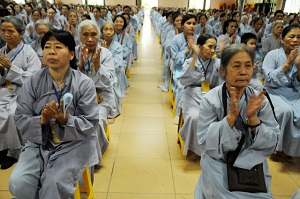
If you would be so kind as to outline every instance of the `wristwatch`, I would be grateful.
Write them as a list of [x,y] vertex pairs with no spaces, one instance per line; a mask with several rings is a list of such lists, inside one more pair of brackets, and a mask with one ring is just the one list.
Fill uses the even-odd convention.
[[261,120],[259,120],[259,123],[255,125],[250,125],[250,121],[248,117],[246,119],[246,125],[251,128],[255,128],[259,126],[260,124],[261,126]]

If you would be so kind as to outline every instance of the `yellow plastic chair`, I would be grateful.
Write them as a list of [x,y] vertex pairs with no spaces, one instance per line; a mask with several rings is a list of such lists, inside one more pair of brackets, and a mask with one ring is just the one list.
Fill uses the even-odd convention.
[[129,69],[126,69],[125,73],[128,79],[129,77],[130,79],[131,71]]
[[83,192],[87,194],[87,195],[86,199],[94,199],[93,185],[92,185],[90,173],[89,168],[86,168],[83,173],[82,175],[84,184],[83,186],[79,186],[78,180],[76,183],[76,189],[74,195],[74,199],[81,199],[80,191],[81,192]]
[[177,142],[180,146],[180,153],[183,158],[186,158],[186,155],[183,155],[184,146],[185,146],[184,142],[179,132],[179,131],[183,125],[184,123],[184,116],[182,110],[181,108],[181,110],[179,120],[178,129],[178,133]]
[[109,126],[108,124],[105,128],[105,133],[108,141],[110,141],[110,131]]

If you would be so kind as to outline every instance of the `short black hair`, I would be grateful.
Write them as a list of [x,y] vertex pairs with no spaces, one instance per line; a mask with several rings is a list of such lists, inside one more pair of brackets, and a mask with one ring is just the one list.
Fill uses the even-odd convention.
[[122,15],[116,15],[113,20],[113,24],[115,22],[118,17],[122,18],[124,22],[124,25],[122,29],[123,30],[127,27],[127,23],[125,17]]
[[201,34],[198,38],[197,41],[197,45],[203,46],[205,44],[208,39],[215,39],[217,42],[217,39],[212,35],[204,33],[205,34]]
[[300,28],[300,25],[290,25],[288,26],[283,29],[281,37],[284,38],[285,38],[285,37],[291,30],[295,29]]
[[247,43],[250,39],[254,39],[257,40],[257,38],[255,34],[248,32],[249,33],[244,33],[241,37],[241,43],[246,44],[247,44]]
[[230,23],[236,23],[238,25],[236,20],[232,19],[228,19],[230,20],[226,20],[224,23],[223,28],[223,34],[226,34],[227,30],[228,27]]
[[68,31],[62,30],[53,29],[49,31],[42,37],[41,44],[43,51],[47,41],[54,37],[55,39],[63,44],[68,48],[70,52],[73,51],[74,53],[74,57],[70,62],[70,64],[71,68],[76,69],[77,67],[76,63],[77,61],[75,54],[75,46],[76,46],[74,38]]
[[189,20],[190,19],[194,18],[196,22],[197,20],[195,16],[196,15],[189,14],[185,14],[187,15],[184,15],[181,23],[182,25],[183,26],[185,22]]

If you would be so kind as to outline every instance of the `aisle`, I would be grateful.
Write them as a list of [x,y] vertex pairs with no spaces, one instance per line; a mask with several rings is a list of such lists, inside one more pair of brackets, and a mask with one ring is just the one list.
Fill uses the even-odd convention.
[[150,23],[149,17],[146,16],[140,38],[138,42],[138,52],[139,59],[134,62],[129,80],[130,84],[126,97],[122,102],[123,108],[121,116],[117,118],[116,123],[110,126],[111,134],[111,142],[103,158],[103,168],[96,174],[95,187],[97,199],[107,198],[112,199],[175,199],[175,193],[178,193],[177,198],[193,198],[193,190],[200,173],[199,160],[181,160],[179,146],[176,142],[177,136],[177,126],[173,124],[173,117],[171,113],[169,94],[161,92],[157,85],[162,84],[161,73],[160,48]]

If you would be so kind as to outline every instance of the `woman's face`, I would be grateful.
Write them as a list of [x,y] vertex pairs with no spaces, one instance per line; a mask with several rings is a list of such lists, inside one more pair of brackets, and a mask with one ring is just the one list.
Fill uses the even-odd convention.
[[80,39],[82,43],[82,44],[86,45],[89,50],[90,51],[94,51],[96,48],[98,43],[99,35],[96,28],[94,26],[90,25],[88,26],[83,27],[81,32]]
[[233,19],[237,21],[238,23],[240,19],[239,14],[237,14],[233,16]]
[[5,8],[9,11],[10,15],[14,15],[14,13],[11,7],[9,6],[8,6]]
[[242,23],[245,24],[243,25],[248,24],[248,18],[244,17],[243,19],[242,17]]
[[193,18],[192,18],[188,20],[183,24],[183,31],[188,34],[191,35],[192,35],[195,29],[196,25],[196,20]]
[[130,20],[129,16],[126,14],[122,16],[124,16],[126,20],[127,25],[128,23],[129,25]]
[[226,30],[227,30],[227,34],[231,35],[235,34],[237,27],[237,26],[236,22],[230,22]]
[[221,69],[222,75],[225,76],[227,87],[235,87],[240,89],[246,87],[249,83],[251,79],[253,72],[254,69],[250,55],[246,52],[245,51],[241,51],[232,56],[231,60],[229,62],[226,67]]
[[13,24],[9,22],[3,22],[1,25],[1,34],[4,41],[13,46],[14,46],[20,43],[22,38],[22,36],[17,30],[14,24]]
[[55,12],[53,10],[49,10],[48,13],[49,20],[50,19],[52,19],[53,20],[55,16]]
[[49,68],[54,69],[61,69],[67,67],[69,67],[70,61],[70,60],[74,58],[74,54],[73,50],[71,53],[70,51],[67,46],[66,46],[62,43],[50,37],[50,41],[49,39],[45,44],[43,51],[43,55],[45,63]]
[[68,19],[67,19],[71,26],[72,24],[73,26],[77,24],[78,20],[77,15],[75,12],[70,12],[68,16]]
[[258,20],[254,25],[254,30],[257,32],[261,29],[263,25],[263,21],[262,20]]
[[21,11],[21,10],[19,5],[14,5],[15,12],[18,13]]
[[110,39],[112,39],[113,38],[115,33],[114,28],[115,27],[111,24],[106,24],[103,26],[102,33],[102,34],[105,40]]
[[41,9],[41,13],[43,17],[47,16],[47,12],[43,9]]
[[174,23],[175,29],[181,29],[182,28],[181,24],[182,20],[182,16],[178,16],[175,20]]
[[25,4],[24,9],[25,9],[27,13],[31,13],[32,12],[32,8],[30,6],[26,5]]
[[116,30],[122,30],[124,25],[124,21],[121,17],[117,17],[114,23],[115,24]]
[[203,26],[206,24],[207,20],[205,16],[201,16],[199,20],[200,24]]
[[278,23],[273,27],[272,31],[274,35],[279,36],[281,35],[284,27],[283,23]]
[[200,46],[200,54],[202,59],[206,60],[212,58],[212,57],[215,53],[216,47],[216,40],[213,38],[211,38],[207,40],[204,45]]
[[281,41],[285,48],[290,49],[288,50],[292,50],[299,47],[300,43],[300,28],[296,28],[291,30],[286,34],[286,36],[285,37],[281,39]]
[[40,13],[36,11],[32,14],[32,18],[34,22],[35,22],[41,18]]
[[41,24],[43,25],[39,25],[36,29],[36,33],[40,41],[43,37],[49,30],[48,26]]
[[98,9],[96,8],[93,9],[93,14],[96,19],[99,19],[100,17],[100,13]]

